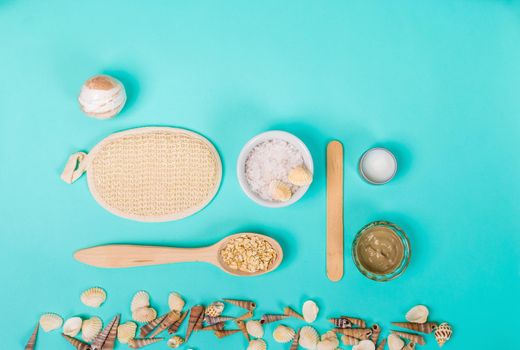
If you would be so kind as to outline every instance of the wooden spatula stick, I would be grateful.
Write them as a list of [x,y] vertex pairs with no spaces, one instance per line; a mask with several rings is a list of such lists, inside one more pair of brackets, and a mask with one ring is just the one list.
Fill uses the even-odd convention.
[[344,266],[343,215],[343,147],[341,143],[335,140],[330,142],[327,147],[327,218],[326,267],[328,278],[333,281],[338,281],[343,277]]

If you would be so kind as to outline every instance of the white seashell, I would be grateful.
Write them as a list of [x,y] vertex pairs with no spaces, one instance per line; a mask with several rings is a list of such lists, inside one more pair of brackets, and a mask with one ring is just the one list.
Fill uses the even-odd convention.
[[82,327],[81,329],[82,333],[82,337],[86,342],[90,342],[101,332],[102,326],[102,320],[98,317],[95,317],[95,316],[83,321]]
[[153,320],[157,317],[157,313],[155,309],[154,308],[146,307],[142,307],[132,312],[132,319],[138,322],[145,323],[149,322]]
[[400,350],[403,348],[405,344],[403,340],[398,336],[394,334],[390,334],[387,339],[387,343],[390,350]]
[[136,323],[129,321],[118,326],[117,335],[118,340],[122,343],[127,344],[129,340],[134,339],[136,334],[137,328],[137,327]]
[[218,301],[210,304],[205,310],[205,315],[207,315],[211,317],[217,317],[221,315],[223,311],[225,306],[223,302]]
[[63,334],[73,337],[74,337],[78,334],[81,329],[83,321],[80,317],[73,317],[66,320],[63,326]]
[[266,350],[267,346],[264,340],[260,339],[255,339],[250,341],[248,346],[247,349],[248,350]]
[[332,331],[327,332],[321,336],[321,341],[318,342],[317,346],[317,350],[335,350],[339,345],[339,341],[336,333]]
[[294,168],[289,172],[288,177],[289,183],[290,181],[293,185],[300,186],[304,186],[309,185],[312,181],[312,175],[309,170],[302,165]]
[[185,341],[184,338],[181,337],[177,335],[175,335],[167,341],[167,345],[171,348],[177,348],[181,346]]
[[58,315],[54,313],[46,313],[41,316],[39,320],[40,325],[45,332],[47,332],[61,328],[61,327],[63,323],[63,319]]
[[119,80],[106,75],[98,75],[87,80],[82,86],[78,100],[82,111],[89,116],[99,119],[106,119],[116,116],[122,109],[126,101],[126,95],[125,88]]
[[262,325],[259,321],[255,320],[251,320],[246,322],[246,329],[248,333],[252,336],[256,338],[262,338],[264,334],[263,326]]
[[274,200],[284,202],[289,200],[292,196],[292,192],[290,188],[286,183],[279,181],[275,180],[270,184],[270,188],[271,196]]
[[360,342],[352,347],[352,350],[375,350],[375,344],[370,340],[361,340]]
[[131,311],[133,312],[138,309],[142,308],[147,307],[150,305],[150,299],[149,294],[145,291],[138,291],[134,296],[131,302]]
[[305,326],[300,329],[299,345],[305,349],[311,350],[315,350],[319,341],[319,336],[317,332],[313,327],[309,326]]
[[96,308],[100,307],[106,299],[106,293],[103,289],[98,287],[94,287],[86,290],[81,294],[80,298],[82,303],[88,306]]
[[292,328],[282,325],[278,325],[274,331],[273,332],[273,337],[276,342],[283,343],[287,343],[294,339],[295,333],[295,332]]
[[315,321],[317,317],[319,310],[319,309],[315,302],[311,300],[307,300],[303,305],[302,312],[303,317],[306,322],[311,323]]
[[410,322],[417,323],[425,323],[427,320],[429,313],[429,311],[427,307],[423,305],[417,305],[410,309],[406,314],[406,320]]
[[169,295],[168,299],[168,303],[170,310],[180,311],[184,308],[185,302],[179,294],[175,292],[171,292]]

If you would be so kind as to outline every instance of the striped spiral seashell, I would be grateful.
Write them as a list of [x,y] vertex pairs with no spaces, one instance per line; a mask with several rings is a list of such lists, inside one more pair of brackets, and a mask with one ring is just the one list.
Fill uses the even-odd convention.
[[136,323],[129,321],[118,326],[117,335],[118,340],[122,343],[127,344],[130,340],[135,338],[137,327]]
[[276,342],[283,343],[287,343],[293,340],[293,339],[295,335],[295,331],[291,328],[284,325],[278,325],[273,332],[273,337]]
[[260,321],[254,320],[250,320],[245,323],[247,331],[252,337],[258,338],[262,338],[264,334],[264,330],[262,325]]
[[183,338],[177,335],[176,335],[172,337],[167,341],[167,345],[171,348],[177,348],[181,346],[185,342]]
[[41,316],[39,320],[39,323],[42,329],[46,332],[47,332],[61,328],[62,324],[63,324],[63,320],[58,314],[52,313],[46,313]]
[[122,109],[126,101],[126,93],[123,84],[118,80],[112,77],[105,75],[97,75],[87,80],[82,87],[78,99],[81,110],[87,115],[99,119],[106,119],[116,116]]
[[352,347],[352,350],[375,350],[375,344],[370,340],[361,340],[360,342]]
[[440,324],[437,328],[434,333],[434,336],[436,340],[439,345],[439,347],[441,347],[451,338],[453,331],[451,327],[448,323],[445,322]]
[[205,310],[205,315],[209,316],[210,317],[217,317],[221,315],[224,309],[224,303],[220,302],[212,302]]
[[84,305],[96,308],[100,307],[105,301],[106,299],[106,293],[103,289],[98,287],[93,287],[95,288],[90,288],[86,290],[81,294],[80,299],[81,301]]
[[300,329],[299,336],[299,345],[305,349],[312,350],[316,349],[319,340],[319,336],[317,332],[313,327],[309,326],[305,326]]
[[63,325],[63,334],[73,337],[77,335],[81,329],[83,321],[80,317],[73,317],[68,319],[67,319]]
[[101,331],[102,327],[102,320],[98,317],[95,316],[83,321],[82,327],[81,330],[82,334],[82,338],[87,342],[91,342]]
[[248,346],[247,349],[248,350],[266,350],[267,346],[264,340],[260,339],[255,339],[250,341]]
[[341,340],[341,342],[345,345],[355,345],[359,343],[359,340],[356,338],[346,335],[342,335]]

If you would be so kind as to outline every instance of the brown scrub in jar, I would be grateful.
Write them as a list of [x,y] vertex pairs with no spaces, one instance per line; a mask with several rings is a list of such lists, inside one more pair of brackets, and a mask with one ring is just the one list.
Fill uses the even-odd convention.
[[364,268],[372,273],[381,275],[390,273],[396,270],[401,263],[404,257],[404,247],[401,238],[390,228],[383,226],[374,226],[367,229],[358,237],[355,249],[359,262]]

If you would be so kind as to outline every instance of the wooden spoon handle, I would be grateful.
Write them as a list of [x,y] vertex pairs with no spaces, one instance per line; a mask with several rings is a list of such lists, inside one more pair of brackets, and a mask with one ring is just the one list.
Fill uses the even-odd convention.
[[79,250],[74,255],[75,259],[83,263],[99,267],[112,268],[142,266],[184,262],[192,262],[197,261],[215,263],[217,251],[212,247],[196,248],[181,248],[154,246],[134,245],[105,245]]
[[327,264],[326,266],[328,278],[333,281],[337,281],[342,278],[344,266],[343,265],[344,255],[343,248],[344,243],[343,240],[343,145],[338,141],[331,141],[327,147],[327,233],[326,252]]

